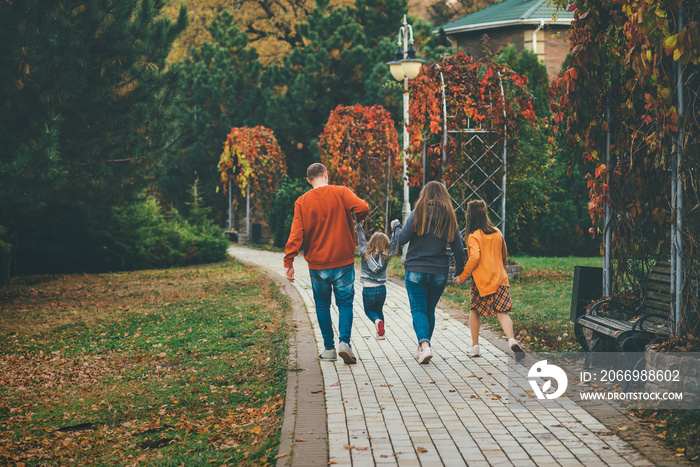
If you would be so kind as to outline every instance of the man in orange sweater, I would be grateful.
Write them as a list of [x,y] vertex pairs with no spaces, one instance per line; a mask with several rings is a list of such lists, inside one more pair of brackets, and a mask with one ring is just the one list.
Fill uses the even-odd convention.
[[[284,264],[286,277],[290,282],[294,282],[294,272],[293,261],[299,250],[303,246],[304,256],[308,264],[316,308],[317,319],[324,341],[325,351],[319,355],[320,360],[335,361],[339,354],[346,364],[357,363],[350,345],[352,323],[355,273],[354,268],[354,255],[356,243],[353,213],[357,221],[362,221],[369,213],[369,205],[346,187],[329,185],[327,168],[319,163],[313,163],[307,170],[307,179],[313,189],[298,198],[295,203],[294,217],[289,238],[285,248]],[[339,312],[339,346],[336,354],[330,309],[333,290]]]

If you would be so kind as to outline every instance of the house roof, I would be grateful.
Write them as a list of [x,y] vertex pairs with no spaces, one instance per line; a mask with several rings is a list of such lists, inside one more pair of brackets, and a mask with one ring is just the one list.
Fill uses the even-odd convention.
[[[570,25],[573,19],[573,12],[559,11],[556,20],[552,18],[557,8],[549,5],[547,0],[503,0],[497,3],[445,24],[441,28],[448,34],[462,32],[482,30],[522,24],[545,24]],[[438,32],[440,27],[434,29],[434,32]]]

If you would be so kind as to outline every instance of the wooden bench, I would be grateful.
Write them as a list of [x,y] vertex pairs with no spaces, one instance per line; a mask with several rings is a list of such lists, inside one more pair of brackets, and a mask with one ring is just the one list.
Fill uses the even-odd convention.
[[[574,331],[577,339],[586,353],[598,351],[643,351],[647,343],[670,337],[669,321],[671,306],[671,291],[670,286],[671,274],[669,261],[657,261],[642,282],[644,288],[641,303],[635,307],[610,299],[601,300],[591,306],[586,313],[576,317],[574,323]],[[590,346],[585,331],[590,330],[592,334]],[[590,360],[590,354],[587,358],[587,364]]]

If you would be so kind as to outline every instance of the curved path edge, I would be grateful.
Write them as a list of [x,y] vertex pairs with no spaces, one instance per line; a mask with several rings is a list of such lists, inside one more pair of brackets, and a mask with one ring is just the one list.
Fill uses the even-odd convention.
[[289,298],[290,311],[287,320],[292,331],[289,337],[288,379],[284,415],[277,458],[277,467],[290,466],[327,466],[329,461],[327,421],[323,379],[317,355],[317,348],[309,314],[301,296],[294,286],[280,275],[279,271],[273,271],[256,264],[236,258],[240,262],[264,271],[276,284],[281,292]]

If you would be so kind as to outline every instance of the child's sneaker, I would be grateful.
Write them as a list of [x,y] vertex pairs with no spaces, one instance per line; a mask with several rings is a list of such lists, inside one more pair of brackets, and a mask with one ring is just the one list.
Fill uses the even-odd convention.
[[510,340],[509,338],[509,343],[510,347],[514,354],[515,359],[516,361],[520,361],[525,358],[526,354],[525,353],[516,339],[512,338]]
[[384,324],[383,320],[379,319],[375,320],[375,325],[378,339],[384,339],[385,331]]
[[319,355],[319,359],[323,361],[336,361],[337,359],[337,354],[335,349],[326,349]]
[[466,352],[467,356],[472,357],[476,357],[480,356],[480,346],[477,344],[467,349]]

